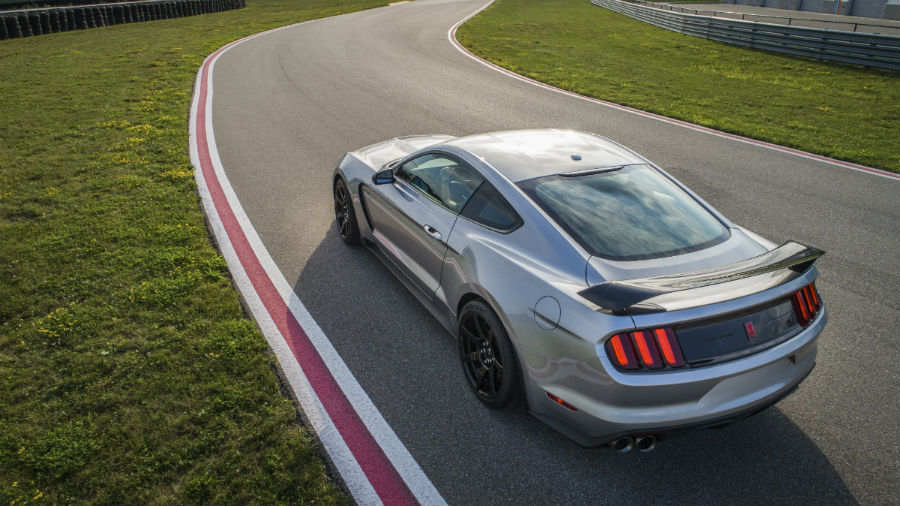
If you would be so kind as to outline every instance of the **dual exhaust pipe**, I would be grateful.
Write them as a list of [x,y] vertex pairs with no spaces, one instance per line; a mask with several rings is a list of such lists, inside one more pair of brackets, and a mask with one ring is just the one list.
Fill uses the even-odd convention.
[[648,452],[653,451],[656,447],[656,437],[651,435],[649,436],[642,436],[634,437],[628,436],[617,439],[610,442],[609,446],[619,453],[627,453],[636,448],[639,452]]

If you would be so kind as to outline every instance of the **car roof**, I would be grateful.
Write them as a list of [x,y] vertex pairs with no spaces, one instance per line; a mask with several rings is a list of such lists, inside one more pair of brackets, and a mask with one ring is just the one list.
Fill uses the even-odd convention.
[[637,163],[647,163],[641,157],[614,142],[594,134],[573,130],[537,129],[494,132],[453,139],[444,144],[461,148],[481,158],[514,183],[533,178],[565,173],[613,167]]

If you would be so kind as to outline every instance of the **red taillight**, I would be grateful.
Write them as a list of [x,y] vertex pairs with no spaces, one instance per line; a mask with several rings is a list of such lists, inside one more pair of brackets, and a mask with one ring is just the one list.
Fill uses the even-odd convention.
[[791,299],[799,324],[804,327],[809,325],[816,317],[822,306],[821,301],[813,283],[805,286],[792,295]]
[[813,283],[805,287],[804,290],[806,291],[816,313],[821,309],[821,303]]
[[660,369],[666,367],[681,367],[686,365],[674,332],[669,328],[656,328],[658,329],[635,331],[636,332],[618,334],[609,339],[606,343],[607,354],[615,365],[620,369],[632,370],[641,368],[650,369]]
[[685,365],[684,359],[681,353],[679,345],[672,330],[668,328],[654,330],[654,335],[659,346],[666,364],[671,367],[681,367]]
[[643,366],[650,369],[658,369],[663,367],[662,361],[659,355],[658,349],[651,336],[651,332],[645,331],[637,331],[630,334],[638,352],[638,355]]
[[624,369],[637,369],[639,366],[636,359],[628,334],[617,334],[608,340],[606,344],[607,352],[615,365]]

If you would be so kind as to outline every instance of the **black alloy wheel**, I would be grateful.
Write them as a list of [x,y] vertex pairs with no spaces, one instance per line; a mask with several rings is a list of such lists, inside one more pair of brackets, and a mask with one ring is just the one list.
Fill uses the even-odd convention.
[[487,305],[478,300],[467,303],[459,315],[459,353],[466,379],[476,396],[486,405],[492,408],[501,408],[519,398],[520,382],[518,362],[508,336],[499,319]]
[[334,186],[334,207],[337,227],[342,240],[347,244],[352,245],[356,245],[360,244],[360,235],[350,192],[343,180],[338,178]]

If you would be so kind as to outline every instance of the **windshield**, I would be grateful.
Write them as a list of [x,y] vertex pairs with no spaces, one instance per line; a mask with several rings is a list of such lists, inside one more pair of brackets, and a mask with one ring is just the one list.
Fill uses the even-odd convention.
[[619,169],[571,176],[563,175],[548,176],[520,182],[519,186],[579,243],[593,255],[616,260],[636,260],[664,257],[707,248],[724,241],[729,237],[728,229],[702,206],[667,178],[648,165],[630,165]]

